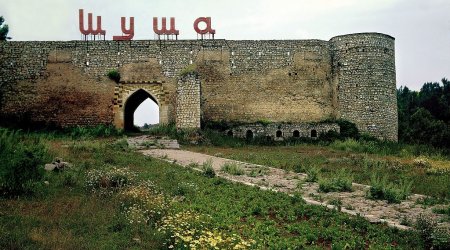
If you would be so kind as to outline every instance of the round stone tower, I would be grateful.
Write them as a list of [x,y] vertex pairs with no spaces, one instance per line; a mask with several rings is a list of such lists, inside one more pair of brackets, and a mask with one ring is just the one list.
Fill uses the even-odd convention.
[[396,80],[394,38],[388,35],[377,33],[360,33],[356,34],[344,35],[335,37],[330,40],[332,54],[333,68],[333,80],[337,86],[337,116],[355,123],[361,132],[366,132],[378,138],[397,141],[398,137],[398,120],[396,90]]

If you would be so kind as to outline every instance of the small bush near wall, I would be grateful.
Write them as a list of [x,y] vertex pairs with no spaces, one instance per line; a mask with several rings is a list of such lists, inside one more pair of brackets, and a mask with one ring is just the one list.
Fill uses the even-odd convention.
[[112,80],[116,82],[119,82],[120,80],[120,74],[117,70],[113,69],[115,70],[110,70],[107,74],[108,77]]
[[191,74],[197,76],[198,76],[197,65],[195,64],[191,64],[186,67],[180,72],[180,76],[183,77]]
[[344,120],[340,119],[336,121],[340,127],[340,131],[341,137],[346,138],[355,138],[355,139],[359,138],[359,131],[355,124],[351,122]]

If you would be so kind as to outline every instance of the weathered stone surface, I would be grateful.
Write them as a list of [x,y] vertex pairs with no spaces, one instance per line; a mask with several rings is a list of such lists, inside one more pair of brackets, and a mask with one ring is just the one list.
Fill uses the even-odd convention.
[[52,163],[53,164],[45,164],[44,169],[47,171],[53,171],[56,167],[56,165]]
[[[232,121],[250,123],[263,120],[279,123],[306,123],[317,122],[330,118],[344,118],[356,123],[359,129],[380,138],[396,140],[398,127],[396,99],[394,38],[380,33],[361,33],[334,37],[330,41],[312,40],[278,40],[256,41],[203,40],[153,41],[127,41],[9,42],[0,42],[0,86],[4,94],[0,114],[3,121],[22,120],[60,126],[114,124],[118,127],[124,127],[126,122],[126,104],[134,93],[142,89],[160,106],[160,120],[164,123],[175,121],[197,127],[197,122],[193,125],[192,115],[197,115],[197,109],[190,115],[186,108],[177,113],[177,103],[193,104],[180,84],[182,70],[192,64],[196,64],[200,89],[200,113],[203,121]],[[123,76],[122,82],[117,84],[107,78],[105,73],[117,68]],[[132,107],[127,112],[135,112]]]
[[56,170],[61,171],[72,166],[70,163],[66,162],[64,162],[61,158],[57,157],[58,158],[55,158],[51,164],[46,164],[44,165],[44,169],[47,171],[52,171]]
[[329,131],[334,131],[338,133],[340,132],[340,128],[338,124],[332,123],[308,123],[286,124],[281,124],[273,123],[268,125],[256,124],[242,125],[226,131],[225,132],[227,135],[242,138],[248,138],[250,133],[252,138],[255,137],[265,137],[276,140],[281,140],[285,138],[295,137],[302,138],[310,138],[315,139],[319,137],[321,133],[326,133]]
[[201,116],[200,97],[201,99],[200,88],[200,81],[195,74],[188,74],[188,75],[181,77],[177,85],[176,113],[176,124],[177,128],[182,129],[187,129],[200,128]]
[[177,140],[166,138],[160,138],[152,136],[148,136],[144,135],[143,136],[131,137],[127,138],[127,141],[130,147],[136,149],[140,150],[145,149],[154,149],[158,148],[171,149],[179,149],[180,147]]

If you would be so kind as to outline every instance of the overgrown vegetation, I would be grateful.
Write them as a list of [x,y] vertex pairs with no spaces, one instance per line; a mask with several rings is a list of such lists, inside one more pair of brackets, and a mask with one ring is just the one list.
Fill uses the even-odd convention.
[[104,248],[119,249],[184,249],[193,247],[211,249],[218,245],[222,248],[263,249],[313,248],[357,249],[366,248],[376,249],[393,248],[423,248],[424,244],[418,233],[400,231],[381,225],[374,225],[359,217],[354,217],[320,207],[307,205],[301,199],[280,193],[260,190],[256,188],[232,183],[220,178],[206,178],[203,173],[162,161],[156,160],[128,150],[118,150],[114,139],[96,139],[88,138],[74,140],[70,137],[51,137],[40,135],[29,135],[41,137],[41,143],[47,146],[49,154],[61,156],[73,164],[71,170],[45,173],[42,180],[47,182],[45,195],[25,199],[14,199],[4,198],[0,200],[1,213],[0,220],[0,249],[37,249],[41,248],[76,249],[82,248],[93,249]]
[[234,163],[226,163],[222,166],[221,167],[221,171],[222,171],[231,175],[244,175],[245,173],[244,169],[240,166],[237,164],[233,162]]
[[[326,178],[335,177],[341,169],[346,169],[347,173],[354,177],[354,182],[370,185],[373,173],[386,177],[388,183],[396,183],[403,178],[412,182],[411,192],[428,195],[440,200],[450,200],[450,164],[448,159],[440,154],[430,153],[431,157],[420,156],[416,158],[413,148],[398,149],[398,155],[386,154],[386,149],[376,147],[372,148],[365,146],[365,150],[360,150],[360,146],[347,150],[342,150],[335,148],[336,143],[329,146],[304,143],[291,146],[267,146],[251,145],[235,148],[226,147],[194,146],[187,147],[191,150],[212,155],[220,154],[222,157],[267,166],[303,173],[318,171],[317,175]],[[367,154],[369,150],[379,153]]]
[[352,189],[352,185],[353,177],[347,173],[346,169],[341,169],[337,174],[336,176],[327,178],[320,178],[318,182],[319,184],[319,191],[322,192],[350,192],[354,189]]
[[198,76],[198,72],[197,65],[195,64],[190,64],[184,68],[180,73],[180,77],[185,77],[189,75],[193,75],[197,77]]
[[207,177],[212,178],[216,176],[216,174],[213,168],[212,164],[213,164],[211,160],[208,160],[202,164],[201,168],[203,175]]
[[307,177],[306,177],[305,181],[308,182],[317,182],[319,178],[320,169],[317,167],[314,166],[307,169],[306,170]]
[[425,248],[428,249],[443,249],[441,250],[447,249],[450,244],[450,229],[446,228],[439,227],[437,222],[431,218],[427,216],[423,215],[419,215],[414,226],[419,235],[423,239]]
[[0,128],[0,194],[9,196],[12,195],[31,194],[39,190],[44,173],[43,164],[49,159],[45,145],[42,144],[40,138],[35,136],[28,136],[19,131],[13,131]]
[[447,220],[449,220],[450,222],[450,206],[447,206],[445,207],[433,209],[433,212],[439,214],[447,215]]
[[367,197],[373,199],[379,199],[386,200],[390,203],[399,203],[407,198],[411,193],[412,181],[408,181],[404,179],[401,179],[398,184],[394,184],[388,181],[387,176],[380,177],[378,174],[374,173],[371,178],[370,186],[371,186],[367,193]]

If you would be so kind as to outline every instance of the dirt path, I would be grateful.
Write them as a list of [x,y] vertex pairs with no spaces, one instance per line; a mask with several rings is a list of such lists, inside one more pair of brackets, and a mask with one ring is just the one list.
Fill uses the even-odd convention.
[[[201,165],[210,160],[217,175],[232,181],[280,192],[291,194],[295,192],[300,192],[307,203],[317,205],[322,205],[332,209],[337,208],[346,213],[354,215],[359,214],[374,223],[380,223],[384,222],[391,226],[403,229],[409,229],[411,224],[414,223],[419,214],[424,214],[438,221],[443,221],[443,216],[432,212],[432,206],[425,207],[416,203],[416,201],[424,196],[415,194],[411,195],[409,199],[398,204],[389,204],[385,201],[379,200],[371,200],[364,197],[369,186],[353,183],[353,192],[340,192],[320,193],[318,190],[318,184],[305,182],[306,175],[260,165],[247,163],[183,150],[163,149],[153,149],[149,150],[140,150],[143,154],[173,162],[182,166],[189,166],[200,170]],[[231,175],[221,171],[221,167],[226,163],[239,164],[245,171],[245,175]],[[446,228],[450,228],[450,222],[440,222],[439,225]],[[329,203],[342,203],[337,206],[332,205]]]

